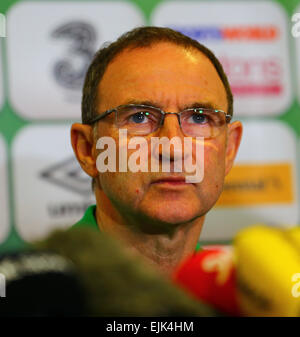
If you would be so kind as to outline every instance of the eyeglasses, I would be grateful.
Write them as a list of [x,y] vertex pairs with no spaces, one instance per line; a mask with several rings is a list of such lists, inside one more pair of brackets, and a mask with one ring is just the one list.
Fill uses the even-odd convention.
[[163,125],[165,116],[168,114],[173,114],[177,115],[182,131],[186,136],[210,138],[215,137],[223,130],[225,125],[230,122],[232,116],[220,110],[205,108],[189,108],[177,113],[173,112],[166,112],[156,107],[144,105],[129,104],[127,105],[121,105],[115,108],[110,109],[95,117],[85,124],[92,124],[104,118],[113,112],[115,112],[115,124],[118,128],[127,129],[128,134],[135,135],[148,135],[154,132]]

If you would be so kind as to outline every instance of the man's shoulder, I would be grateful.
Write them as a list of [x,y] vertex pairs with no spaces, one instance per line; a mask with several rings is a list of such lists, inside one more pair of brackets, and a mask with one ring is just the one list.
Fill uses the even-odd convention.
[[88,227],[92,228],[99,229],[97,223],[95,215],[96,205],[90,205],[86,210],[82,218],[71,227],[71,229],[76,228]]

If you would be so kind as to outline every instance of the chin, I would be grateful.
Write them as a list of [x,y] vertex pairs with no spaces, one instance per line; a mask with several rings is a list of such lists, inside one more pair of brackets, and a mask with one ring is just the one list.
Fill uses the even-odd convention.
[[193,220],[201,215],[198,208],[192,207],[191,206],[185,207],[178,205],[173,205],[159,204],[161,205],[156,204],[153,208],[148,206],[146,210],[140,210],[148,217],[146,218],[151,219],[153,223],[158,223],[164,227],[174,226],[189,222]]

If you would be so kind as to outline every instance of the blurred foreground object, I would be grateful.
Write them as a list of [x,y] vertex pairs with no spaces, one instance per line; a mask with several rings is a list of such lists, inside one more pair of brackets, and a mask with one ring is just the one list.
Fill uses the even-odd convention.
[[214,307],[230,316],[240,316],[240,308],[237,299],[235,274],[236,270],[232,253],[233,249],[229,246],[209,246],[204,248],[201,252],[194,254],[183,263],[175,272],[173,277],[175,284],[179,285],[195,296],[200,300],[206,303],[210,303]]
[[5,281],[1,285],[5,294],[0,299],[0,316],[80,316],[85,314],[85,309],[84,291],[75,268],[71,261],[59,255],[48,252],[27,251],[10,254],[6,254],[0,258],[0,271],[2,278],[5,277]]
[[235,316],[300,316],[300,228],[294,228],[287,230],[279,229],[261,225],[255,225],[240,231],[235,238],[233,247],[229,246],[207,246],[199,253],[195,254],[185,261],[174,273],[174,281],[201,300],[212,305],[223,312]]
[[[75,266],[84,292],[84,298],[82,310],[77,312],[68,311],[64,313],[59,310],[57,315],[66,315],[113,316],[216,316],[216,312],[206,305],[202,304],[188,295],[157,273],[141,259],[131,255],[116,241],[104,233],[100,233],[91,228],[79,228],[65,231],[56,231],[44,240],[32,245],[37,250],[36,254],[42,254],[46,251],[57,255],[64,259],[71,260]],[[44,284],[36,274],[30,281],[29,289],[35,288],[38,295],[36,302],[40,301],[38,308],[43,308],[27,315],[48,315],[48,303],[64,301],[68,301],[67,296],[57,300],[57,294],[51,289],[51,297],[48,292],[53,283],[44,289]],[[21,282],[18,286],[18,293],[13,295],[11,306],[15,306],[17,312],[17,306],[21,303],[21,298],[17,298],[17,294],[22,294],[23,288],[26,292],[29,286]],[[70,292],[68,284],[62,284],[62,291]],[[26,313],[26,308],[30,309],[30,304],[25,302],[22,311]],[[11,295],[7,292],[6,302],[11,302]],[[35,292],[31,292],[30,298],[35,297]],[[55,316],[55,309],[51,314]]]
[[300,273],[300,228],[294,228],[287,230],[277,229],[264,226],[248,227],[236,236],[235,243],[234,242],[236,254],[238,296],[240,306],[244,315],[251,316],[300,316],[300,282],[296,283],[295,276]]

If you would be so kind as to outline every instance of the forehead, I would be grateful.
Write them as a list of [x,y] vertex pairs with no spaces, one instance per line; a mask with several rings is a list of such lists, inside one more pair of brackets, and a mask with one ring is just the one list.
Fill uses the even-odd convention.
[[171,43],[161,42],[148,47],[129,49],[123,51],[109,64],[99,85],[98,92],[100,111],[133,101],[150,101],[155,103],[163,108],[169,107],[173,108],[198,102],[209,103],[220,109],[227,110],[227,105],[226,92],[223,84],[212,62],[201,52],[193,48],[188,49]]

